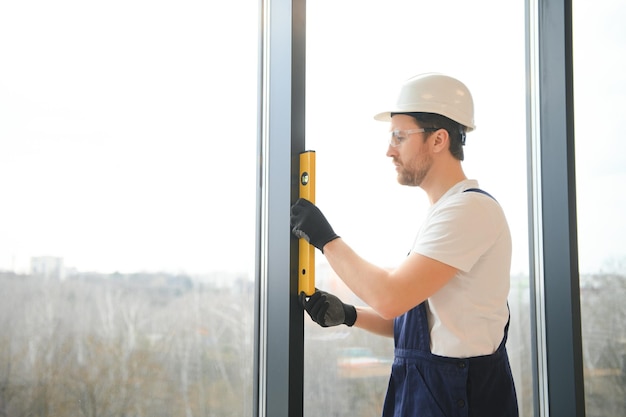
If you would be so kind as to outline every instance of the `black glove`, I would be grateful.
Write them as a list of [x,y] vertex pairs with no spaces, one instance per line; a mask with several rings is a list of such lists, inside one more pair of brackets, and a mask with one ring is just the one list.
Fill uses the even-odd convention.
[[323,247],[329,242],[339,237],[334,231],[320,210],[312,203],[304,199],[298,199],[291,208],[291,221],[292,233],[299,238],[304,238],[308,242],[323,252]]
[[344,324],[351,326],[355,323],[357,316],[356,308],[351,305],[343,303],[339,298],[329,293],[316,289],[315,293],[307,300],[304,292],[300,293],[300,301],[303,306],[312,319],[322,327],[329,327]]

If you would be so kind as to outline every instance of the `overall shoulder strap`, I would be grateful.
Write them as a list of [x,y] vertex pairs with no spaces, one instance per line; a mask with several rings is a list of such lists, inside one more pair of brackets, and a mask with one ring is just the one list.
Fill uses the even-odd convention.
[[463,191],[464,192],[477,192],[485,195],[497,201],[492,195],[485,191],[479,188],[469,188]]

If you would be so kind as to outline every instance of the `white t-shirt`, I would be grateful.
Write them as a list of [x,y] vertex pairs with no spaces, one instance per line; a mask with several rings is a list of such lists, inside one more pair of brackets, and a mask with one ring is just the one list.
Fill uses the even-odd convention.
[[461,358],[491,354],[497,349],[503,337],[503,333],[508,317],[507,299],[510,286],[511,238],[506,218],[498,202],[488,196],[478,192],[462,192],[469,188],[479,188],[476,180],[464,180],[451,188],[429,209],[426,219],[418,233],[412,251],[457,268],[458,272],[445,286],[427,300],[427,306],[431,343],[431,352],[436,355]]

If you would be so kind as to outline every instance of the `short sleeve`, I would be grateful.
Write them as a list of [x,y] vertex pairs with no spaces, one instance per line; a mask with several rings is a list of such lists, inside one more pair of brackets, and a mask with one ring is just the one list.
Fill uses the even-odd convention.
[[479,259],[496,241],[505,224],[502,211],[498,203],[490,197],[477,193],[461,193],[450,197],[442,207],[436,209],[432,212],[419,232],[413,247],[413,251],[454,267],[467,273]]

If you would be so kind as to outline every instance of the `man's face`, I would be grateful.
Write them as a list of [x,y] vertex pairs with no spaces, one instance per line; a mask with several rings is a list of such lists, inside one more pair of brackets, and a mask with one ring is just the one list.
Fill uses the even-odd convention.
[[433,159],[430,153],[429,141],[424,142],[425,136],[429,133],[414,133],[406,134],[403,132],[420,128],[413,117],[406,115],[394,115],[391,120],[391,132],[396,131],[400,131],[399,135],[400,143],[396,146],[389,145],[387,156],[392,158],[398,174],[397,179],[400,184],[411,186],[420,186],[428,174],[433,163]]

